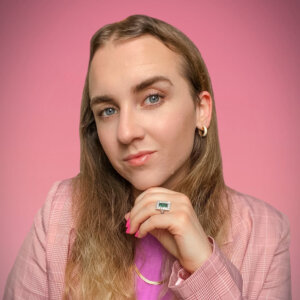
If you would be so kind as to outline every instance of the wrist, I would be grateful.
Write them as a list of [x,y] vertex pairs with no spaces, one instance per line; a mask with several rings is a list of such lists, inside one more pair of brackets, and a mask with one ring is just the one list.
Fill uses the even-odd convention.
[[209,259],[213,252],[213,241],[209,236],[207,239],[207,243],[202,244],[201,248],[198,253],[202,254],[200,255],[199,255],[197,260],[194,260],[194,261],[187,264],[181,264],[184,269],[189,273],[191,274],[195,272],[197,270]]

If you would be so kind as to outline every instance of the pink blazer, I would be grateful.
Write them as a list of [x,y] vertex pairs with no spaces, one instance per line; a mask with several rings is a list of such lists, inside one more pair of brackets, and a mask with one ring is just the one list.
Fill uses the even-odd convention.
[[[289,251],[289,225],[286,217],[268,204],[250,196],[233,191],[232,199],[231,228],[227,239],[218,247],[212,238],[213,252],[210,258],[196,271],[190,275],[181,267],[178,261],[174,262],[168,286],[178,299],[205,299],[279,299],[286,300],[291,299],[291,285]],[[74,237],[74,226],[71,214],[70,179],[54,183],[49,193],[46,202],[36,215],[33,225],[22,246],[7,280],[4,296],[4,300],[23,299],[21,300],[50,299],[57,300],[62,298],[66,260]]]

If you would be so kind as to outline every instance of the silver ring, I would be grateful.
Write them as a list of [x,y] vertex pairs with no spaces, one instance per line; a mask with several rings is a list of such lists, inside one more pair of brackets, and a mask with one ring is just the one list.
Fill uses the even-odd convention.
[[167,201],[162,201],[158,200],[156,203],[156,208],[154,209],[159,210],[160,210],[161,214],[164,214],[165,211],[170,211],[171,206],[171,202]]

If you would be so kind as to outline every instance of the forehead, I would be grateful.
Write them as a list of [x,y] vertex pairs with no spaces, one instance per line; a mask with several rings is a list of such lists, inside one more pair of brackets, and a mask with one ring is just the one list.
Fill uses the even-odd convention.
[[149,35],[144,36],[124,41],[109,42],[103,47],[97,50],[92,60],[89,75],[89,81],[90,89],[101,86],[102,88],[109,87],[119,82],[133,84],[147,78],[160,75],[169,77],[175,81],[180,79],[180,70],[182,63],[181,57],[170,49],[157,39]]

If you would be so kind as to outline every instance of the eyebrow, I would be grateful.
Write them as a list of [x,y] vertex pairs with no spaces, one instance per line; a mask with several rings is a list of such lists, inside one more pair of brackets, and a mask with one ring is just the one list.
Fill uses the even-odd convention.
[[[167,82],[171,85],[173,86],[173,85],[172,81],[168,78],[164,76],[153,76],[141,82],[135,86],[132,87],[131,90],[133,94],[136,94],[144,90],[155,83],[161,81]],[[90,103],[90,107],[103,102],[109,102],[113,101],[113,98],[111,96],[107,95],[103,95],[101,96],[96,96],[91,99]]]

